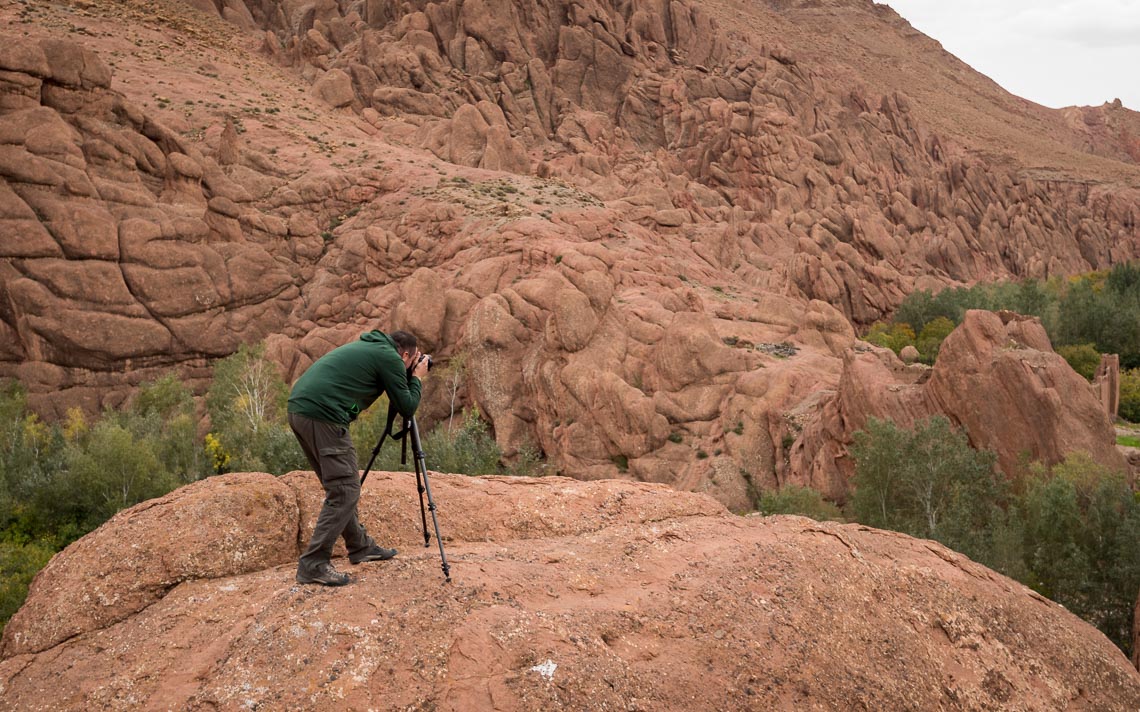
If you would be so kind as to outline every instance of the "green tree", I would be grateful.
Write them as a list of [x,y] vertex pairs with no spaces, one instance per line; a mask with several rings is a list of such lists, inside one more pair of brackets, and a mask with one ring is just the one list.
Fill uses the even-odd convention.
[[59,484],[69,509],[75,512],[80,525],[87,531],[93,529],[120,510],[146,500],[163,495],[175,488],[179,483],[170,473],[163,469],[153,440],[138,437],[112,418],[105,418],[93,427],[86,447],[72,453],[67,474]]
[[155,452],[163,468],[183,483],[194,481],[208,474],[210,467],[197,434],[197,421],[193,397],[189,388],[172,372],[152,382],[142,384],[123,422],[124,426],[138,436],[150,439],[154,444]]
[[1059,344],[1091,343],[1101,353],[1115,353],[1120,355],[1122,367],[1131,368],[1140,366],[1140,309],[1133,298],[1107,289],[1095,290],[1093,280],[1082,278],[1071,284],[1059,306],[1058,328]]
[[1086,454],[1077,452],[1069,454],[1065,461],[1051,468],[1037,466],[1018,505],[1025,522],[1025,551],[1029,573],[1025,581],[1032,587],[1096,626],[1128,655],[1131,651],[1132,612],[1140,582],[1140,502],[1130,488],[1124,475],[1104,468]]
[[[275,364],[265,357],[263,345],[243,345],[236,353],[217,362],[214,367],[214,377],[205,399],[211,420],[211,433],[229,459],[229,471],[262,471],[278,474],[308,467],[307,460],[286,424],[288,389]],[[214,452],[215,463],[222,459]]]
[[1091,344],[1081,344],[1079,345],[1067,345],[1057,347],[1056,352],[1066,360],[1072,369],[1088,380],[1092,380],[1101,361],[1101,353]]
[[21,544],[0,539],[0,631],[23,603],[26,598],[28,589],[35,574],[46,565],[55,552],[54,548],[37,542]]
[[871,419],[864,430],[856,433],[852,452],[856,463],[855,488],[851,503],[856,519],[862,523],[937,540],[980,561],[990,561],[992,554],[992,525],[999,514],[998,505],[1004,498],[1004,482],[994,471],[995,456],[992,452],[972,450],[964,433],[954,430],[946,418],[937,416],[916,424],[914,431],[902,429],[891,422]]
[[915,344],[915,333],[909,324],[901,323],[894,323],[890,324],[878,322],[873,325],[864,338],[864,340],[877,346],[889,348],[897,355],[907,346]]
[[923,328],[916,341],[916,346],[924,362],[932,364],[936,358],[942,343],[945,339],[955,328],[955,323],[945,317],[936,317],[927,323]]

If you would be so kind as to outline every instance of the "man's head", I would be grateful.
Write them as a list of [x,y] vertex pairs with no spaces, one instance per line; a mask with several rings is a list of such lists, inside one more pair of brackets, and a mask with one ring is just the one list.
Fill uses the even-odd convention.
[[389,334],[390,338],[395,342],[397,349],[406,368],[410,368],[419,354],[417,338],[407,331],[399,330]]

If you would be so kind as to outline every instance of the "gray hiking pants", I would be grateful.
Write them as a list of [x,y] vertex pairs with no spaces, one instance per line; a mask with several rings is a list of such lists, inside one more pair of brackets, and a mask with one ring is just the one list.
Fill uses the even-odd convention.
[[290,426],[325,490],[326,496],[308,546],[299,559],[298,574],[314,577],[329,560],[338,537],[343,536],[349,556],[368,550],[375,544],[357,519],[357,506],[361,490],[356,455],[347,427],[328,423],[291,413],[288,417]]

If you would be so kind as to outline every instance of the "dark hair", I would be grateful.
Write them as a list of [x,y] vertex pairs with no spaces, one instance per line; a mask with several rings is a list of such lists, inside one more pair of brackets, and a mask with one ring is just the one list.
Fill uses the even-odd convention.
[[390,338],[395,342],[400,353],[406,352],[413,353],[416,351],[418,343],[416,337],[407,331],[398,330],[389,334]]

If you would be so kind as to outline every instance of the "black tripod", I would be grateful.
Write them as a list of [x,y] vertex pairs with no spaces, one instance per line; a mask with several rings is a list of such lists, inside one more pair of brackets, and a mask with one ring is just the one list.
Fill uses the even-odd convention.
[[[401,463],[406,465],[407,445],[410,439],[412,447],[414,464],[417,480],[417,487],[420,497],[421,515],[425,548],[430,546],[430,536],[427,528],[426,511],[430,510],[440,553],[445,582],[450,583],[450,569],[444,550],[434,502],[430,491],[424,453],[416,420],[414,416],[410,418],[404,418],[404,429],[399,433],[393,434],[393,438],[403,440]],[[372,452],[361,479],[362,486],[391,428],[390,424]],[[425,511],[424,496],[426,492],[427,504]]]

